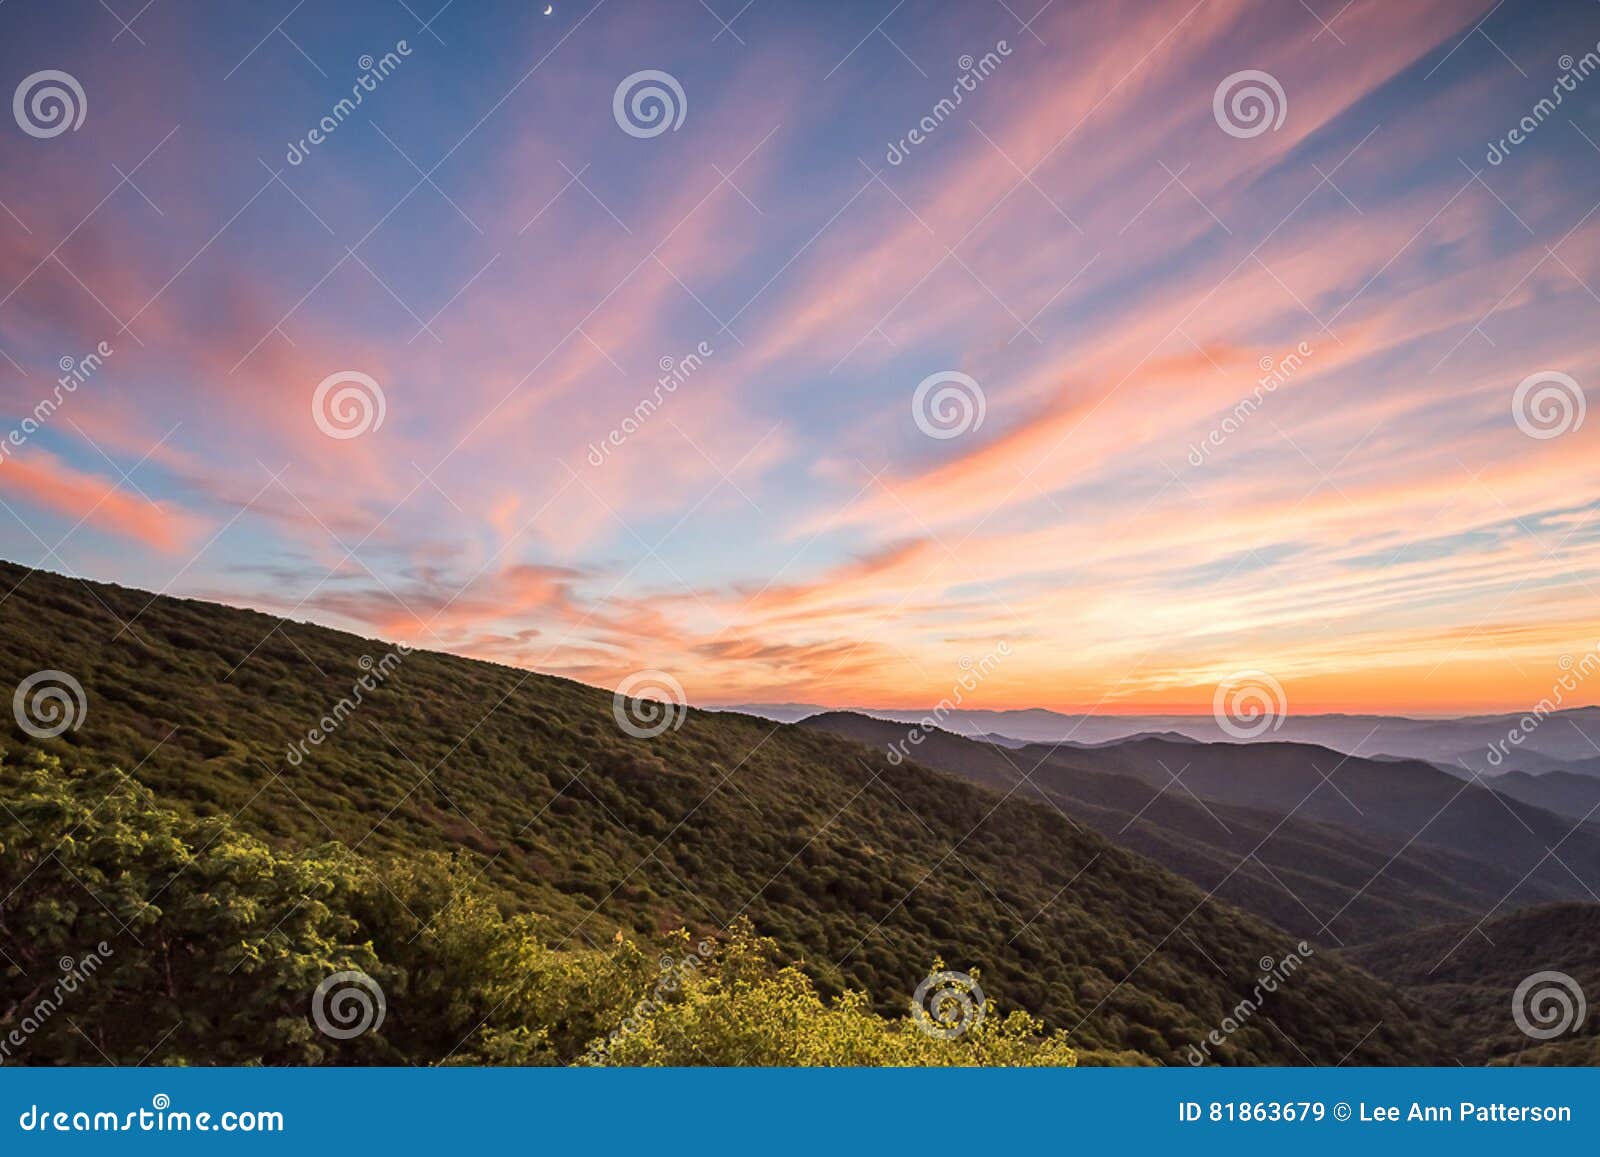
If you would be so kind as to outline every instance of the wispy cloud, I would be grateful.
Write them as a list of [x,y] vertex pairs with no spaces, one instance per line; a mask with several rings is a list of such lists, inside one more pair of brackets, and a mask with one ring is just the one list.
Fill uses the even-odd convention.
[[[914,705],[938,698],[965,657],[1010,639],[1013,655],[977,693],[994,706],[1206,707],[1214,680],[1241,668],[1271,669],[1296,706],[1446,710],[1519,704],[1566,649],[1593,645],[1595,420],[1553,439],[1527,437],[1510,412],[1517,383],[1542,370],[1600,382],[1600,214],[1586,196],[1600,173],[1600,132],[1576,101],[1503,165],[1482,158],[1559,56],[1600,41],[1593,5],[1359,1],[1339,9],[1238,0],[1127,5],[1056,0],[1023,30],[1004,6],[896,12],[880,37],[851,5],[751,15],[735,39],[646,10],[601,10],[575,30],[518,13],[483,22],[451,9],[384,86],[299,165],[282,154],[345,88],[339,64],[411,30],[395,5],[355,3],[334,22],[294,16],[297,51],[270,39],[223,79],[183,65],[197,43],[254,44],[264,30],[218,11],[192,25],[153,7],[137,53],[0,8],[0,60],[37,69],[24,44],[70,48],[92,99],[82,131],[0,152],[0,397],[20,422],[53,387],[60,360],[112,341],[115,360],[0,466],[4,553],[606,683],[642,666],[672,670],[693,697]],[[689,102],[680,129],[640,140],[613,121],[615,84],[646,65],[672,70]],[[911,415],[916,384],[944,370],[967,374],[982,393],[985,420],[959,437],[927,438]],[[348,370],[380,383],[385,421],[359,438],[330,438],[310,412],[317,383]],[[1219,127],[1212,99],[1223,79],[1246,69],[1271,74],[1287,102],[1281,128],[1241,137]],[[962,60],[1004,41],[1004,61],[897,164],[883,154],[950,93]]]

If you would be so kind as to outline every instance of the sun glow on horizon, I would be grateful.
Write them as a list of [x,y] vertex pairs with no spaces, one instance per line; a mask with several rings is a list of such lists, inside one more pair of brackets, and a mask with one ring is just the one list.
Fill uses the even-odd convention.
[[[1528,9],[1481,0],[1349,5],[1328,37],[1299,5],[1062,2],[1020,29],[1003,6],[955,6],[934,21],[894,14],[890,44],[856,6],[749,13],[733,38],[644,9],[553,21],[545,4],[463,29],[448,50],[385,5],[352,4],[296,28],[306,56],[221,12],[144,14],[150,44],[137,54],[39,14],[34,53],[69,61],[87,102],[81,124],[10,131],[0,152],[0,387],[16,430],[0,454],[1,556],[46,569],[227,603],[610,687],[642,668],[670,672],[692,703],[810,702],[917,711],[961,689],[964,707],[1144,715],[1209,713],[1218,685],[1242,671],[1269,672],[1296,713],[1450,715],[1524,710],[1600,644],[1600,422],[1583,410],[1600,376],[1600,218],[1590,206],[1600,153],[1558,118],[1486,156],[1554,79],[1575,27],[1600,35],[1600,12],[1574,2],[1563,30]],[[239,51],[206,83],[172,63],[200,35]],[[9,44],[0,53],[18,78],[44,67]]]

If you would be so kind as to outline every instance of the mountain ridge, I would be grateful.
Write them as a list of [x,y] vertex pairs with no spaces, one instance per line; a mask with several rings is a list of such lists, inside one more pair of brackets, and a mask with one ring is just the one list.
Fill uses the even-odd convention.
[[[1432,762],[1456,774],[1495,774],[1503,771],[1564,769],[1600,776],[1600,705],[1583,705],[1545,713],[1536,729],[1521,729],[1529,713],[1500,713],[1436,718],[1345,713],[1282,714],[1263,735],[1243,740],[1222,727],[1212,714],[1166,715],[1065,714],[1047,708],[918,710],[847,708],[841,710],[907,724],[933,719],[955,734],[994,734],[1024,743],[1105,743],[1153,732],[1173,732],[1202,742],[1247,743],[1282,741],[1313,743],[1369,759],[1384,755]],[[717,708],[779,718],[789,722],[835,710],[813,705],[790,704],[774,705],[752,704]],[[1526,731],[1521,742],[1513,744],[1508,738],[1514,727]]]
[[[896,742],[921,762],[1003,789],[1039,793],[1112,840],[1150,857],[1204,889],[1216,887],[1233,903],[1315,940],[1353,943],[1429,924],[1475,916],[1515,894],[1526,904],[1572,898],[1574,889],[1520,878],[1523,874],[1453,849],[1417,842],[1404,845],[1387,834],[1369,832],[1287,805],[1272,809],[1244,798],[1217,799],[1182,773],[1182,763],[1157,759],[1155,776],[1146,764],[1128,762],[1124,749],[1153,745],[1166,754],[1169,745],[1145,739],[1088,748],[1034,746],[1003,750],[938,729],[918,728],[920,741],[911,746],[901,725],[850,713],[829,713],[802,722],[887,749]],[[1220,752],[1190,739],[1169,746],[1184,756],[1201,753],[1229,759],[1231,766],[1260,755],[1249,745],[1226,745]],[[1340,757],[1329,749],[1293,747],[1299,755],[1322,752],[1331,768]]]
[[[748,915],[828,994],[864,989],[882,1014],[899,1012],[936,956],[953,968],[978,969],[995,998],[1066,1030],[1086,1062],[1142,1057],[1177,1064],[1247,991],[1261,957],[1283,955],[1294,939],[1047,809],[914,765],[900,767],[841,738],[743,716],[686,710],[678,727],[641,741],[619,730],[612,693],[566,680],[426,651],[410,651],[335,729],[324,721],[389,645],[262,614],[29,571],[5,562],[0,577],[11,593],[0,606],[0,680],[15,684],[44,668],[68,672],[82,685],[88,710],[77,729],[40,741],[13,729],[10,741],[82,765],[118,766],[161,801],[198,816],[221,816],[270,844],[298,849],[335,839],[376,859],[438,852],[468,856],[476,880],[550,929],[555,946],[605,943],[617,930],[718,929]],[[1234,1033],[1220,1059],[1234,1063],[1335,1062],[1355,1047],[1357,1060],[1415,1063],[1441,1057],[1441,1028],[1428,1012],[1359,970],[1321,951],[1262,1021]],[[293,766],[284,753],[322,719],[327,736]]]

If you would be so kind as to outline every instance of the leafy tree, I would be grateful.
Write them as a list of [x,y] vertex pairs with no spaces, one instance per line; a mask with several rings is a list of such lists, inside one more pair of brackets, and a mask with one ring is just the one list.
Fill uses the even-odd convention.
[[[693,941],[686,930],[667,935],[649,950],[619,933],[603,948],[554,949],[541,941],[539,917],[506,914],[470,860],[435,853],[369,862],[336,843],[299,853],[282,853],[216,819],[196,819],[159,805],[145,788],[120,772],[65,769],[57,758],[35,752],[20,762],[0,759],[0,1044],[7,1059],[26,1063],[425,1064],[1072,1064],[1074,1051],[1022,1012],[990,1017],[953,1042],[926,1037],[907,1020],[884,1020],[860,991],[825,1001],[799,967],[776,965],[777,944],[743,923],[723,939]],[[328,977],[363,972],[383,995],[382,1021],[375,1000],[360,1032],[345,1039],[312,1016],[313,994]],[[328,1013],[335,1031],[350,1023]]]
[[[305,1015],[309,995],[323,977],[340,971],[362,970],[381,977],[382,969],[346,908],[365,871],[336,845],[287,856],[230,829],[223,820],[192,821],[157,805],[147,791],[121,772],[66,771],[54,757],[35,754],[24,764],[0,764],[0,798],[6,820],[0,852],[0,880],[8,893],[0,911],[5,989],[0,1001],[0,1035],[31,1026],[20,1052],[35,1062],[138,1064],[153,1052],[168,1061],[316,1063],[328,1054]],[[100,959],[93,973],[63,998],[56,986],[91,957]]]
[[[108,786],[73,805],[91,814],[117,777],[105,770],[126,768],[139,783],[124,786],[203,862],[171,885],[196,911],[173,911],[172,891],[159,891],[178,864],[127,863],[126,898],[96,885],[112,905],[150,903],[186,938],[149,966],[162,980],[170,960],[175,989],[185,983],[182,964],[208,967],[213,990],[193,1008],[222,1024],[244,1009],[259,1024],[269,1005],[286,1037],[224,1041],[178,1027],[157,1057],[355,1062],[440,1060],[483,1055],[490,1038],[518,1063],[557,1063],[581,1055],[593,1035],[607,1035],[643,995],[654,991],[659,931],[744,910],[797,966],[826,1006],[848,993],[869,993],[873,1012],[892,1021],[904,1015],[909,989],[936,955],[983,966],[985,991],[996,1006],[1027,1009],[1054,1027],[1070,1026],[1081,1058],[1143,1055],[1178,1064],[1239,999],[1258,960],[1285,947],[1282,935],[1020,792],[1006,798],[835,736],[734,714],[688,710],[681,726],[649,740],[627,737],[616,727],[611,691],[495,664],[415,649],[390,661],[391,644],[270,616],[0,565],[0,689],[48,667],[70,672],[82,684],[89,713],[78,728],[40,741],[19,726],[3,728],[23,748],[96,769]],[[1399,1001],[1395,992],[1328,952],[1274,997],[1273,1022],[1230,1037],[1230,1059],[1240,1063],[1370,1063],[1446,1060],[1433,1007]],[[369,971],[385,991],[389,1012],[381,1029],[343,1042],[305,1024],[310,987],[339,967]],[[47,977],[43,965],[58,955],[20,937],[6,943],[36,953],[0,961],[0,1015]],[[16,907],[34,885],[4,899],[36,864],[0,863],[0,924],[18,925]],[[41,869],[60,902],[98,910],[99,904],[53,863]],[[0,811],[0,839],[44,860],[54,843],[35,844]],[[81,955],[101,929],[67,925],[59,953]],[[164,1018],[160,1032],[179,1023],[171,996],[153,996],[139,1020]],[[335,712],[339,725],[302,750],[309,727]],[[119,963],[151,945],[115,943]],[[91,1060],[99,1055],[71,1028],[64,1030]],[[340,708],[363,678],[358,710]],[[610,941],[619,928],[639,959]],[[106,634],[111,617],[138,629]],[[193,822],[226,819],[225,834]]]
[[1075,1065],[1076,1053],[1059,1034],[1046,1037],[1042,1023],[1018,1010],[1001,1017],[991,1006],[967,1031],[949,1039],[926,1034],[909,1016],[891,1022],[874,1014],[866,993],[848,992],[826,1002],[799,967],[773,965],[776,942],[756,935],[748,923],[738,924],[718,955],[697,968],[676,967],[677,982],[584,1058],[588,1063],[617,1065],[846,1066]]

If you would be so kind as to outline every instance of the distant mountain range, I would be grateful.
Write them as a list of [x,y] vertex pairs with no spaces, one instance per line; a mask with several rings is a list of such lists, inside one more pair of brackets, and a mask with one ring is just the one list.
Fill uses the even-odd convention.
[[[854,713],[832,712],[805,719],[800,725],[835,732],[887,751],[897,744],[921,763],[1026,798],[1039,799],[1224,898],[1301,935],[1347,945],[1422,926],[1560,899],[1587,900],[1600,888],[1600,827],[1448,775],[1426,762],[1365,760],[1304,743],[1207,744],[1184,738],[1143,737],[1091,747],[1038,745],[1004,748],[937,730],[918,730],[919,741],[911,745],[905,724]],[[1569,777],[1594,786],[1600,804],[1600,779]],[[1519,788],[1545,778],[1518,776]]]
[[[1457,1059],[1485,1060],[1489,1063],[1583,1065],[1600,1065],[1600,1005],[1592,999],[1600,990],[1600,904],[1564,904],[1523,910],[1486,919],[1442,926],[1381,940],[1344,955],[1447,1015]],[[1541,973],[1551,999],[1541,1012],[1558,1023],[1570,1016],[1573,1031],[1542,1043],[1521,1031],[1507,1014],[1508,994]],[[1561,1002],[1561,988],[1572,983],[1589,998]],[[1529,1014],[1540,1015],[1531,988],[1523,1006]],[[1554,1027],[1538,1019],[1540,1028]]]
[[[50,739],[9,727],[0,790],[0,849],[27,837],[16,818],[32,806],[16,770],[40,752],[139,784],[138,797],[201,820],[216,816],[290,854],[339,842],[398,877],[443,852],[506,912],[535,917],[550,944],[577,952],[680,927],[711,937],[745,917],[828,996],[860,990],[884,1017],[900,1017],[936,957],[949,969],[980,972],[984,994],[1000,1009],[1027,1009],[1067,1035],[1083,1063],[1179,1063],[1238,1007],[1269,960],[1297,951],[1300,938],[1201,889],[1046,801],[952,776],[817,729],[690,709],[648,739],[624,734],[612,691],[514,668],[418,650],[394,659],[390,644],[271,616],[0,565],[0,687],[12,688],[44,669],[69,674],[84,692],[81,725]],[[1447,1026],[1427,1008],[1342,959],[1320,938],[1299,972],[1212,1059],[1231,1064],[1440,1063],[1448,1059]],[[304,1013],[305,993],[265,1004],[248,968],[167,981],[184,1026],[146,1058],[152,1063],[218,1063],[207,1010],[260,1010],[261,1030]],[[78,895],[70,907],[21,870],[0,926],[0,1007],[12,1006],[28,990],[6,961],[29,958],[30,930],[100,908]],[[389,990],[389,1019],[404,1026],[430,1014],[416,993]],[[134,898],[144,944],[166,944],[161,905]],[[320,953],[291,920],[269,934],[294,953]],[[354,682],[380,670],[386,677],[352,704]],[[322,728],[320,742],[289,758],[311,728]]]
[[1493,789],[1499,793],[1548,810],[1592,822],[1600,820],[1600,774],[1580,774],[1569,771],[1552,771],[1536,774],[1518,771],[1496,777],[1492,781]]
[[[1256,739],[1242,741],[1222,729],[1212,715],[1137,715],[1065,714],[1041,708],[1006,710],[952,710],[937,717],[943,730],[1008,746],[1029,743],[1093,746],[1145,735],[1190,739],[1208,743],[1289,742],[1318,745],[1369,759],[1392,757],[1428,761],[1456,775],[1560,771],[1600,777],[1600,706],[1581,706],[1543,715],[1502,714],[1443,719],[1420,719],[1401,716],[1332,714],[1289,715]],[[813,705],[782,703],[714,707],[790,723],[833,710]],[[855,713],[909,724],[931,716],[933,712],[852,708]],[[1509,739],[1514,729],[1524,737],[1518,743]]]
[[[1600,827],[1571,814],[1589,799],[1582,773],[1507,776],[1503,793],[1414,758],[1364,758],[1306,742],[1210,743],[1169,722],[1138,718],[1135,738],[1093,730],[1070,740],[986,742],[935,729],[908,745],[906,724],[860,714],[826,713],[793,726],[734,713],[674,708],[658,733],[640,739],[619,726],[629,706],[610,691],[523,670],[391,645],[276,617],[0,565],[0,688],[63,672],[82,688],[78,726],[43,738],[18,715],[0,762],[0,852],[28,839],[26,768],[43,753],[138,784],[137,798],[202,824],[219,819],[289,855],[351,848],[396,880],[445,855],[505,913],[533,917],[552,945],[578,953],[676,928],[715,938],[746,917],[828,997],[859,990],[883,1017],[899,1016],[932,962],[981,973],[983,991],[1003,1009],[1027,1009],[1067,1035],[1083,1063],[1188,1063],[1192,1047],[1230,1019],[1272,963],[1294,953],[1305,966],[1207,1060],[1231,1064],[1560,1062],[1593,1047],[1592,1034],[1533,1050],[1519,1044],[1507,999],[1522,962],[1494,929],[1528,937],[1526,960],[1586,972],[1595,940],[1574,944],[1572,929],[1594,929],[1600,885]],[[219,1063],[205,1009],[260,1010],[261,1028],[303,1015],[303,993],[262,1005],[248,970],[165,979],[182,1030],[157,1047],[153,1062]],[[40,889],[45,874],[20,871],[0,929],[0,962],[29,957],[29,928],[101,909]],[[165,945],[162,906],[133,896],[144,943]],[[433,1015],[400,984],[388,996],[397,1025]],[[321,950],[291,921],[265,932],[295,954]],[[1027,713],[975,713],[974,728],[1003,733]],[[24,994],[9,962],[0,971],[0,1007]],[[1428,967],[1456,969],[1442,993]]]

